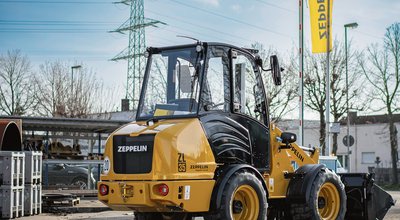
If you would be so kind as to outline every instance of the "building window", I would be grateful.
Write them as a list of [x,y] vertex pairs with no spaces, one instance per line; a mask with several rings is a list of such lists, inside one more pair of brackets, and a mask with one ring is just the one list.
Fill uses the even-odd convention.
[[349,163],[349,156],[347,155],[337,155],[337,158],[340,163],[342,167],[348,170],[349,170],[349,165],[348,167]]
[[374,164],[375,162],[375,152],[362,152],[362,164]]

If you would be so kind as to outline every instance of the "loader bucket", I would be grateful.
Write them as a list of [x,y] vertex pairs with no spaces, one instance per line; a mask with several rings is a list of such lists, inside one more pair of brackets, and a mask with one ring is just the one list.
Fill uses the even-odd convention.
[[383,219],[390,207],[394,205],[395,202],[390,194],[389,194],[380,187],[374,183],[373,174],[365,173],[347,173],[345,174],[339,174],[343,183],[344,183],[347,197],[347,209],[345,219],[352,220],[368,220]]

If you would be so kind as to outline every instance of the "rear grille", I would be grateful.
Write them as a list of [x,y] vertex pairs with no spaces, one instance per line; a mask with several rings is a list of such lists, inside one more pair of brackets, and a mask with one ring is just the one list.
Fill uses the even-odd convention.
[[136,174],[149,173],[152,168],[152,162],[154,139],[154,135],[142,135],[137,137],[123,136],[113,136],[113,167],[115,173],[126,174]]

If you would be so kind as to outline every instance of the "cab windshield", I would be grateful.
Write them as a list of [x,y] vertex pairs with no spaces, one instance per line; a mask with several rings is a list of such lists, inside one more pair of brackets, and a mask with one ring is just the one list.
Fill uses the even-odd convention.
[[159,118],[169,118],[186,116],[190,116],[196,114],[198,109],[198,105],[200,85],[199,80],[200,72],[204,63],[204,50],[196,51],[196,46],[183,48],[163,50],[150,51],[149,63],[146,72],[142,95],[139,105],[138,112],[138,120],[142,119]]

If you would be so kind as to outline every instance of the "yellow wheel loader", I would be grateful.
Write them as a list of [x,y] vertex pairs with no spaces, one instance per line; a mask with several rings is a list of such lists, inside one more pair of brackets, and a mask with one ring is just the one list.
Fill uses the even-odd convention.
[[[261,59],[255,50],[240,48],[228,44],[198,42],[194,44],[159,48],[148,48],[146,52],[147,64],[137,110],[136,121],[123,126],[110,135],[106,143],[103,173],[98,184],[98,199],[115,210],[133,210],[137,219],[189,219],[200,216],[207,220],[219,219],[228,220],[295,219],[382,219],[393,202],[392,197],[373,184],[373,176],[369,174],[344,174],[340,176],[318,163],[319,151],[315,148],[307,148],[296,145],[296,134],[282,132],[269,120],[268,101],[265,91],[265,86],[276,86],[281,84],[281,70],[276,56],[271,56],[270,69],[264,69]],[[272,73],[274,85],[265,85],[263,70]]]

